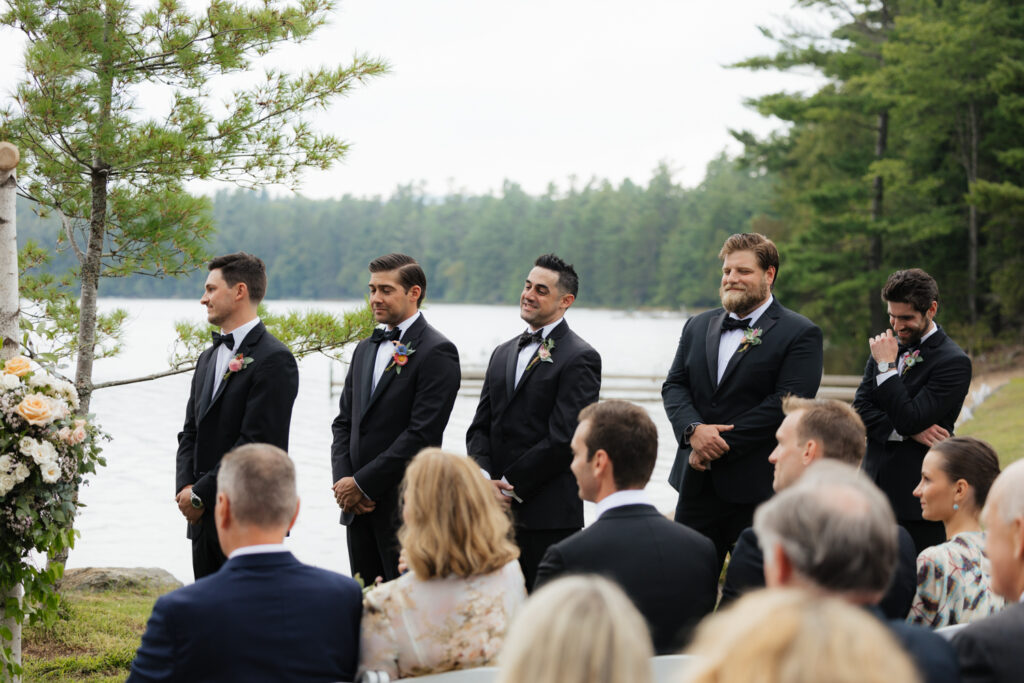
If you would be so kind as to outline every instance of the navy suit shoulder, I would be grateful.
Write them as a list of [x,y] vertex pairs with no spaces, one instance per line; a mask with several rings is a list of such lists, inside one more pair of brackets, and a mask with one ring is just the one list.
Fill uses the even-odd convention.
[[[907,623],[901,620],[890,620],[885,622],[915,663],[924,683],[957,683],[961,680],[959,666],[952,645],[941,636],[926,628]],[[881,612],[877,608],[871,611],[881,618]]]
[[1024,639],[1024,605],[1017,603],[1008,605],[1000,612],[968,625],[954,636],[952,643],[957,653],[963,681],[967,683],[1015,683],[1020,680],[1024,669],[1024,648],[1020,647]]
[[757,536],[752,527],[748,527],[741,532],[731,552],[729,564],[726,571],[719,608],[724,607],[749,590],[765,586],[764,569],[764,560]]

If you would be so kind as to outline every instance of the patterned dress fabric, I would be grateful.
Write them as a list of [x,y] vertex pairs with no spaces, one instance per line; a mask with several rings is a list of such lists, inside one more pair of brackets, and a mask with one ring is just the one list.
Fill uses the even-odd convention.
[[927,548],[919,554],[917,561],[917,589],[907,621],[935,628],[979,620],[1000,610],[1004,604],[1004,600],[991,591],[990,564],[984,552],[984,531],[958,533],[943,544]]
[[394,580],[380,585],[365,595],[360,652],[360,670],[385,671],[392,680],[452,670],[494,665],[503,643],[508,626],[526,598],[524,579],[518,561],[514,560],[493,573],[465,578],[456,576],[419,580],[412,571]]

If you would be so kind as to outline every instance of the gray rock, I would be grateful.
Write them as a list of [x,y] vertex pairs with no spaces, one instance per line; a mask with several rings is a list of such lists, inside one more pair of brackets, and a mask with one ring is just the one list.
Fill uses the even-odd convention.
[[129,590],[152,591],[163,593],[182,587],[182,583],[166,570],[158,568],[77,568],[65,570],[60,590],[88,592]]

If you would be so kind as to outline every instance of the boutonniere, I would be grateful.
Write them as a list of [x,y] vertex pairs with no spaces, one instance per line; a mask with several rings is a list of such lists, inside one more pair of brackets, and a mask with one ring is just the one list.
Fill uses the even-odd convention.
[[246,357],[241,353],[239,353],[228,362],[228,369],[224,375],[222,381],[226,380],[233,374],[242,370],[255,360],[251,357]]
[[742,353],[754,346],[760,345],[762,341],[761,337],[763,333],[763,328],[748,328],[743,331],[743,341],[738,349],[737,353]]
[[539,362],[553,363],[552,351],[555,346],[555,342],[553,338],[547,337],[540,345],[535,355],[525,369],[524,373],[532,368]]
[[915,365],[924,362],[924,358],[920,354],[920,348],[912,352],[906,351],[903,356],[904,366],[902,374],[906,374],[907,371]]
[[400,374],[401,370],[408,362],[410,357],[415,351],[410,344],[403,344],[397,341],[392,341],[395,349],[391,363],[385,369],[385,373],[393,367],[396,369],[396,374]]

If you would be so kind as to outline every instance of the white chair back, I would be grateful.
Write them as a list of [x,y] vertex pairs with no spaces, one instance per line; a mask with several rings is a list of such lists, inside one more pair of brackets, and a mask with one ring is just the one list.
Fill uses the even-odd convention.
[[651,661],[652,667],[652,675],[654,683],[679,683],[682,673],[693,656],[678,654],[676,655],[662,655],[653,657]]
[[495,667],[479,667],[471,669],[457,670],[411,678],[397,679],[401,681],[414,681],[418,683],[494,683],[497,679],[499,669]]
[[966,624],[956,624],[935,629],[935,632],[948,641],[959,631],[968,625]]

